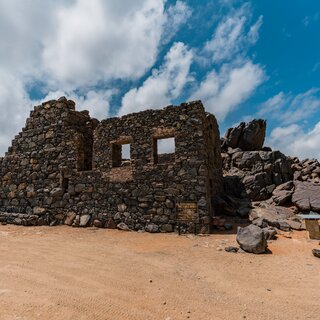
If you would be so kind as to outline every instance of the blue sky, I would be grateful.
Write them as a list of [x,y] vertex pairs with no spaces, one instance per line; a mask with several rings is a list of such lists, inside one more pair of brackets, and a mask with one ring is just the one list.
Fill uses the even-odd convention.
[[0,106],[1,110],[0,129],[0,153],[4,153],[14,135],[20,131],[31,108],[46,99],[59,98],[62,94],[76,101],[79,110],[88,109],[92,115],[100,119],[151,108],[160,108],[170,104],[178,104],[188,100],[201,99],[207,110],[217,116],[222,136],[228,127],[256,117],[267,119],[268,127],[266,144],[289,155],[320,158],[320,2],[316,0],[265,0],[253,1],[219,0],[206,1],[124,0],[115,1],[107,0],[46,0],[0,0],[0,80]]

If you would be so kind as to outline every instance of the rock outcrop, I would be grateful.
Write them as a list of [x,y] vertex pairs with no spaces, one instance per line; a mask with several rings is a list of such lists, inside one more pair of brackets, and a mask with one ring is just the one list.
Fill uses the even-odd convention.
[[289,181],[293,179],[293,172],[291,168],[291,161],[285,155],[278,151],[243,151],[237,148],[237,149],[228,148],[227,151],[222,153],[223,167],[225,176],[237,176],[242,183],[249,198],[254,201],[259,201],[268,199],[277,186]]
[[232,148],[239,148],[245,151],[249,151],[258,150],[262,149],[265,137],[266,129],[266,121],[261,119],[257,119],[259,120],[254,120],[246,124],[245,122],[240,123],[237,127],[228,129],[223,140],[222,147],[225,148],[231,147]]
[[294,183],[295,188],[292,197],[292,201],[295,206],[301,211],[309,211],[311,210],[316,212],[320,212],[320,185],[315,184],[310,182],[306,182],[296,181]]
[[248,217],[252,223],[263,229],[274,228],[286,231],[293,229],[300,230],[305,227],[297,214],[301,212],[306,213],[311,212],[320,212],[320,163],[314,159],[308,159],[301,161],[297,158],[289,157],[278,151],[273,151],[267,147],[263,147],[266,125],[265,121],[255,120],[247,124],[241,123],[238,127],[229,129],[222,141],[222,155],[224,179],[224,189],[222,193],[216,195],[216,201],[217,211],[226,216],[237,216],[241,218]]

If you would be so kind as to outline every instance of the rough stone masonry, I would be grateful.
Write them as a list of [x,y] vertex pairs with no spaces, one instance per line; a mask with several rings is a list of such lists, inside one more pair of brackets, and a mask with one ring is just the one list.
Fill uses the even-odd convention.
[[[178,106],[169,106],[160,110],[149,110],[124,116],[120,118],[110,118],[100,122],[90,117],[87,111],[79,112],[75,110],[75,103],[63,97],[57,100],[48,101],[34,108],[26,122],[26,126],[15,138],[5,156],[0,159],[0,222],[27,225],[49,225],[66,224],[76,226],[94,226],[112,228],[118,226],[124,229],[168,232],[173,231],[179,221],[184,225],[186,231],[193,231],[195,223],[199,223],[204,231],[208,231],[211,220],[214,215],[213,200],[215,195],[222,187],[222,170],[219,129],[215,117],[205,111],[200,101],[185,103]],[[165,143],[169,138],[174,139],[175,150],[170,153],[159,153],[160,142]],[[130,156],[125,159],[124,146],[130,149]]]

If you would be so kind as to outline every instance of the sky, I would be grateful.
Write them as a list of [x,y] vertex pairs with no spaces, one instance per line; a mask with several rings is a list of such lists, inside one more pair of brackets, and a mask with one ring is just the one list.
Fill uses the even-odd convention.
[[5,153],[15,135],[20,132],[30,111],[43,101],[64,96],[75,101],[78,110],[89,110],[92,116],[101,119],[149,109],[155,109],[192,100],[202,100],[206,110],[217,116],[221,135],[230,127],[255,118],[267,119],[267,136],[265,144],[288,155],[304,158],[320,158],[320,0],[261,0],[257,1],[225,0],[89,0],[0,0],[0,155]]

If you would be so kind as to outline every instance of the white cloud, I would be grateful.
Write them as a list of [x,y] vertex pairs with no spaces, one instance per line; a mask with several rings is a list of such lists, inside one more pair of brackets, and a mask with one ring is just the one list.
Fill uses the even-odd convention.
[[[54,24],[53,13],[62,5],[63,0],[50,0],[46,1],[38,0],[27,0],[23,1],[17,0],[0,0],[0,38],[1,42],[0,51],[0,69],[4,69],[10,72],[11,74],[16,73],[20,76],[25,75],[34,77],[38,76],[41,70],[40,60],[43,47],[43,40],[54,28]],[[64,1],[65,4],[71,1]]]
[[275,149],[279,150],[287,155],[297,156],[301,159],[308,158],[315,158],[320,159],[320,151],[319,147],[320,135],[320,121],[310,130],[304,131],[300,125],[294,124],[284,127],[278,127],[273,130],[272,131],[267,141],[268,144]]
[[191,80],[189,73],[190,66],[193,59],[192,52],[183,43],[179,42],[174,44],[168,52],[164,60],[164,64],[157,70],[153,70],[151,76],[147,78],[139,88],[134,88],[125,94],[122,100],[122,105],[119,111],[119,115],[136,112],[150,108],[159,108],[163,107],[179,96],[187,82]]
[[11,141],[18,132],[21,129],[25,122],[26,117],[28,116],[31,109],[32,105],[26,93],[22,82],[17,78],[9,74],[2,70],[0,70],[0,78],[4,80],[1,84],[0,89],[1,114],[0,121],[1,134],[0,135],[0,155],[4,153],[7,149]]
[[95,85],[99,81],[114,79],[136,79],[143,75],[155,62],[162,41],[172,38],[179,28],[191,14],[191,10],[186,4],[179,0],[165,9],[165,0],[123,0],[119,1],[107,0],[44,0],[0,0],[0,67],[27,77],[23,81],[38,80],[43,80],[49,90],[73,90],[81,86]]
[[[229,13],[219,22],[210,40],[206,42],[203,48],[196,58],[198,62],[210,68],[204,79],[200,82],[191,95],[191,99],[201,99],[208,111],[214,113],[220,121],[224,120],[228,114],[236,109],[254,93],[256,89],[266,78],[262,65],[254,64],[248,56],[248,49],[258,41],[259,37],[259,33],[263,20],[263,16],[261,16],[252,24],[252,7],[249,3],[245,3],[239,9],[231,9]],[[230,5],[229,0],[225,5]]]
[[152,66],[156,58],[165,20],[163,0],[144,0],[120,2],[96,0],[77,0],[74,5],[61,8],[57,14],[57,31],[47,38],[43,55],[44,67],[53,78],[71,87],[82,86],[95,83],[99,80],[106,80],[114,78],[137,78],[143,75],[146,70]]
[[283,93],[285,92],[280,92],[274,96],[270,98],[265,102],[264,102],[260,108],[260,109],[257,114],[259,116],[264,116],[272,114],[281,110],[288,102],[288,97]]
[[320,89],[313,88],[303,93],[299,94],[295,96],[291,94],[286,94],[282,92],[279,93],[262,104],[260,109],[258,113],[259,116],[264,116],[268,115],[269,117],[282,122],[284,124],[289,124],[308,119],[312,115],[320,110]]
[[243,56],[247,52],[247,48],[256,43],[259,37],[259,30],[262,24],[263,17],[261,15],[254,24],[250,26],[250,21],[252,17],[251,9],[250,5],[247,3],[236,10],[232,10],[230,14],[223,18],[221,22],[218,25],[212,37],[205,45],[203,54],[210,60],[217,63],[233,59],[235,55],[239,54]]
[[182,25],[186,23],[186,22],[190,17],[192,13],[192,12],[191,8],[187,6],[183,1],[178,0],[175,5],[170,5],[166,13],[166,22],[164,25],[164,29],[162,43],[166,44],[170,41],[173,36],[174,36],[181,26]]
[[260,65],[254,64],[250,61],[248,61],[244,64],[237,67],[233,67],[227,64],[222,67],[219,73],[213,70],[206,77],[200,84],[198,90],[192,95],[191,99],[201,99],[204,103],[205,106],[208,111],[213,113],[217,116],[218,120],[223,121],[227,115],[248,98],[263,81],[265,77],[264,71]]

